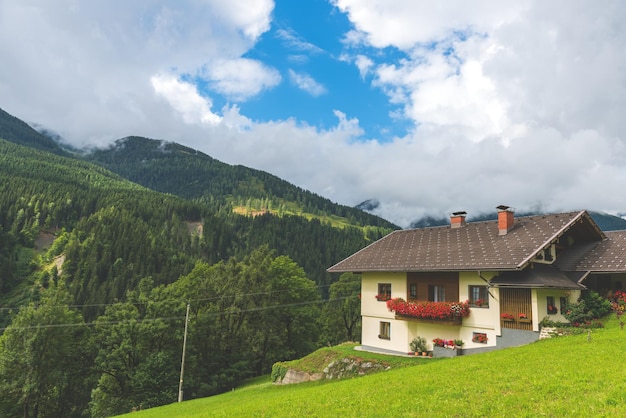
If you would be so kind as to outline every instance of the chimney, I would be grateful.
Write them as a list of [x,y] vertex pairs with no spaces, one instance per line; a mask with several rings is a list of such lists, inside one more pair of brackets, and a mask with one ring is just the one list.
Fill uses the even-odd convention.
[[505,235],[514,228],[514,209],[504,205],[497,206],[498,214],[498,225],[499,235]]
[[467,213],[463,211],[458,211],[460,212],[455,212],[450,215],[450,225],[452,229],[459,228],[465,226],[465,218],[467,214]]

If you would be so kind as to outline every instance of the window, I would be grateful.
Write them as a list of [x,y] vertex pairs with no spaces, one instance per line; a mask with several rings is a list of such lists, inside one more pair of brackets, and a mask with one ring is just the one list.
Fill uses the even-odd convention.
[[468,289],[469,298],[469,302],[471,306],[486,308],[490,307],[489,306],[489,295],[487,286],[474,286],[470,285]]
[[382,322],[381,320],[380,325],[379,333],[378,338],[383,339],[390,340],[390,322]]
[[379,283],[378,286],[378,292],[375,298],[379,301],[386,301],[390,299],[391,299],[391,284],[389,283]]
[[476,343],[487,344],[488,338],[486,333],[477,332],[473,332],[472,337],[472,342]]
[[554,314],[555,314],[559,311],[558,310],[555,304],[555,300],[554,296],[547,296],[546,301],[547,299],[547,313],[551,315]]
[[561,313],[566,312],[567,300],[567,298],[565,297],[560,297],[560,309]]
[[445,300],[445,287],[440,285],[430,285],[428,286],[429,296],[429,301],[436,302],[444,302]]
[[417,299],[417,283],[409,283],[409,294],[408,298],[411,299]]

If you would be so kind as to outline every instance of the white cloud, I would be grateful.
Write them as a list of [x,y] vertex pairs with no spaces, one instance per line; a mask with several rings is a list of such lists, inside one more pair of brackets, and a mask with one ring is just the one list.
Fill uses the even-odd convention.
[[276,34],[279,39],[283,40],[288,47],[292,48],[297,50],[315,54],[321,53],[324,51],[317,46],[307,41],[300,36],[291,28],[285,29],[280,29],[276,31]]
[[370,72],[374,64],[373,60],[366,56],[362,55],[357,55],[355,59],[355,64],[359,70],[359,72],[361,76],[361,78],[365,78]]
[[160,75],[156,75],[151,78],[151,82],[155,92],[166,99],[172,107],[182,115],[183,119],[186,123],[206,123],[214,125],[221,121],[221,117],[211,111],[211,103],[210,99],[201,97],[194,85],[179,80],[172,76]]
[[325,94],[327,90],[323,85],[319,83],[313,78],[309,75],[304,73],[299,73],[295,71],[290,69],[289,74],[290,79],[297,87],[311,95],[316,97]]
[[392,46],[405,50],[413,49],[416,44],[427,43],[447,37],[453,32],[471,30],[475,32],[487,32],[502,24],[517,17],[528,6],[528,1],[509,3],[484,0],[469,2],[460,0],[443,2],[419,2],[403,0],[331,0],[334,5],[347,14],[356,30],[347,37],[357,43],[365,42],[377,48]]
[[238,1],[209,0],[210,9],[215,12],[217,16],[223,18],[226,22],[231,22],[240,30],[253,41],[256,41],[258,37],[268,30],[270,26],[270,16],[274,8],[274,2],[271,0],[250,0]]
[[246,58],[239,58],[237,59],[218,61],[212,64],[206,71],[206,76],[211,82],[214,90],[234,100],[240,101],[256,95],[265,89],[271,88],[279,84],[281,80],[281,76],[277,70],[270,68],[258,61]]
[[[191,79],[211,72],[211,65],[238,61],[268,28],[274,3],[270,0],[229,1],[128,2],[121,0],[93,3],[60,0],[53,3],[43,0],[19,1],[0,0],[0,54],[5,62],[10,59],[13,64],[0,66],[0,91],[4,108],[10,112],[53,129],[75,143],[101,143],[112,138],[146,132],[160,136],[155,130],[179,119],[167,113],[172,109],[155,96],[150,78],[157,74],[189,75]],[[276,82],[276,74],[268,67],[246,63],[236,77],[216,79],[220,88],[246,97],[271,86]],[[239,89],[228,89],[228,82],[239,82]],[[245,73],[251,79],[243,79]]]

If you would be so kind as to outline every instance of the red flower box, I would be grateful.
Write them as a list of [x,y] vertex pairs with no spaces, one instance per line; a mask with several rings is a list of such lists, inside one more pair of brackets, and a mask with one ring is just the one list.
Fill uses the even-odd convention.
[[469,301],[461,302],[408,302],[401,298],[393,298],[387,302],[387,308],[399,316],[419,319],[436,320],[449,320],[451,321],[470,316]]

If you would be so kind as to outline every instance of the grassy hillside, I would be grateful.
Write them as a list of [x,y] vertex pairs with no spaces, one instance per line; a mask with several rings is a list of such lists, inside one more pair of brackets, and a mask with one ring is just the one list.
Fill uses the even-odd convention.
[[626,355],[626,331],[619,328],[616,318],[611,318],[604,329],[593,330],[590,341],[585,334],[540,341],[530,345],[488,353],[420,363],[414,367],[401,368],[363,377],[328,383],[309,383],[291,386],[274,386],[268,383],[239,390],[209,398],[175,404],[127,415],[133,418],[157,418],[164,417],[301,416],[318,417],[335,416],[459,416],[622,416],[626,406],[626,395],[623,366]]

